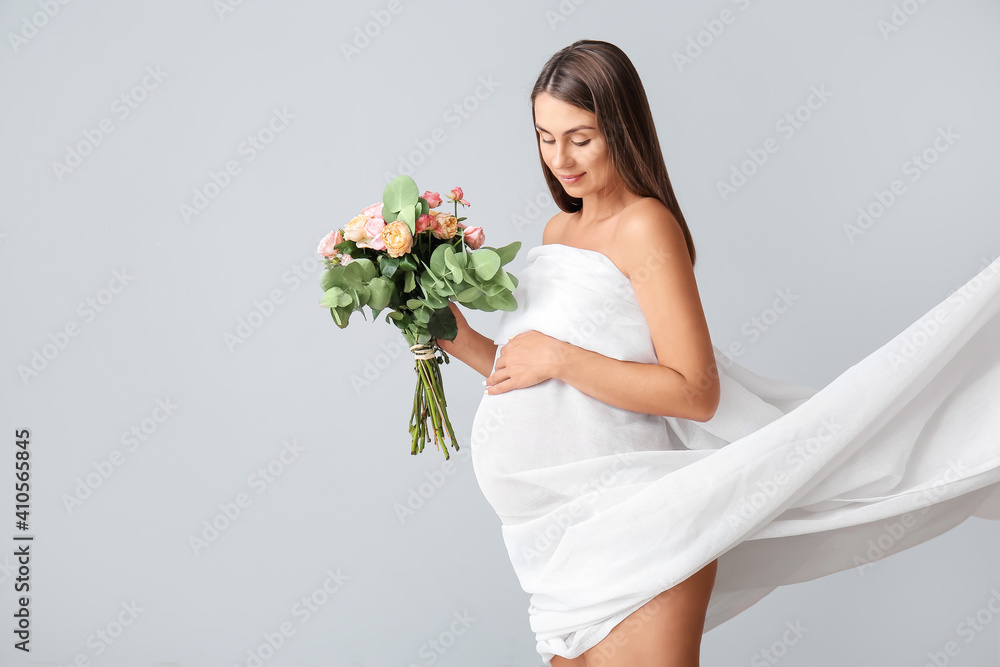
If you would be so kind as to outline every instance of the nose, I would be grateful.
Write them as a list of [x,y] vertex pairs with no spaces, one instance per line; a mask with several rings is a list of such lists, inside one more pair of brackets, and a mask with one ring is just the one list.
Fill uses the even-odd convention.
[[557,143],[555,146],[555,154],[552,161],[553,169],[561,170],[573,163],[573,162],[565,147]]

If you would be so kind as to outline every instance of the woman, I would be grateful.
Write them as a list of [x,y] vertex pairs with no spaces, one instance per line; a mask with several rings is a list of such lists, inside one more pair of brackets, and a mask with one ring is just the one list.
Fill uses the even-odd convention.
[[[820,391],[754,375],[712,345],[693,273],[695,247],[669,181],[646,97],[634,66],[620,49],[606,42],[582,39],[552,56],[536,81],[531,100],[543,172],[560,212],[548,222],[515,291],[519,308],[503,314],[496,343],[472,329],[453,303],[459,333],[453,342],[438,341],[446,351],[486,376],[486,390],[473,424],[472,460],[479,485],[502,521],[503,536],[520,584],[532,595],[529,611],[541,659],[554,667],[595,665],[698,666],[701,635],[749,607],[776,587],[854,567],[925,541],[973,515],[988,517],[1000,500],[999,414],[1000,354],[992,343],[1000,332],[1000,259],[966,285],[967,298],[943,302],[933,313],[942,326],[913,362],[890,368],[887,361],[925,321],[925,317]],[[865,547],[891,530],[893,545],[874,556]],[[932,414],[941,423],[923,429]]]

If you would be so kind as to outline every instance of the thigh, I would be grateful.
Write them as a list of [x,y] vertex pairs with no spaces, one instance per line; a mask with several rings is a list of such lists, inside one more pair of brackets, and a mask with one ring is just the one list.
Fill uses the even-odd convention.
[[[601,642],[584,653],[586,667],[633,667],[638,664],[647,667],[698,667],[701,643],[708,604],[715,579],[718,561],[715,560],[679,584],[661,593],[620,622]],[[553,662],[553,667],[564,667]]]

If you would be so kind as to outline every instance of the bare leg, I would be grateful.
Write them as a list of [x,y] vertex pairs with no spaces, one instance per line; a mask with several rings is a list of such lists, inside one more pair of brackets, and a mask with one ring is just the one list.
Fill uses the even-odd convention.
[[674,667],[699,667],[700,648],[709,599],[714,586],[718,561],[715,560],[681,583],[661,593],[620,622],[602,641],[579,657],[572,660],[556,656],[551,661],[552,667]]

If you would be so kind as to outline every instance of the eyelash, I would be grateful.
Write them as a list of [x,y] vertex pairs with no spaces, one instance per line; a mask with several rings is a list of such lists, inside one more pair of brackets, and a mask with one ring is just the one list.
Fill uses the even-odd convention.
[[[592,140],[589,139],[579,143],[575,142],[571,142],[575,145],[578,146],[583,146],[587,144]],[[540,140],[543,141],[541,142],[547,144],[551,144],[555,143],[555,140],[548,141],[544,140]]]

